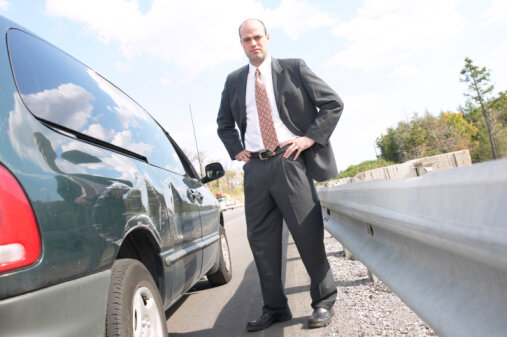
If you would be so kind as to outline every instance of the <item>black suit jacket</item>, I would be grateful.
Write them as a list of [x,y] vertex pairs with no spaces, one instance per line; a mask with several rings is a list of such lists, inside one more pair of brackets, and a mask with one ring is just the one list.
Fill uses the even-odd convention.
[[[343,103],[337,94],[308,68],[304,61],[299,59],[279,59],[272,58],[272,72],[274,92],[277,106],[281,119],[290,131],[299,136],[306,136],[316,141],[312,147],[303,152],[309,174],[314,180],[321,181],[336,177],[338,173],[332,148],[329,139],[341,115],[343,108]],[[218,126],[218,134],[232,159],[244,149],[244,139],[246,128],[246,107],[245,102],[246,84],[249,67],[246,65],[228,75],[223,92],[217,120]],[[240,130],[241,136],[237,131],[236,124]]]

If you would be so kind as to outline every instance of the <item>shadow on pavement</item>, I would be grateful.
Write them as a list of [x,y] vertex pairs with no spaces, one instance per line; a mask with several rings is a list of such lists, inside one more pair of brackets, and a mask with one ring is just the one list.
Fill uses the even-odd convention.
[[296,257],[289,258],[285,261],[288,263],[289,262],[295,261],[299,261],[302,259],[298,256]]
[[205,279],[201,280],[197,283],[186,293],[175,303],[165,312],[166,320],[167,321],[185,302],[191,295],[197,292],[211,288],[212,288],[212,285]]
[[[296,325],[300,325],[302,330],[306,330],[305,325],[308,317],[297,317],[289,321],[275,324],[265,330],[254,332],[246,332],[246,325],[247,321],[257,318],[261,313],[263,303],[259,285],[255,263],[252,261],[245,271],[245,278],[232,297],[225,306],[216,320],[213,328],[185,333],[172,333],[168,335],[171,337],[195,337],[203,336],[210,337],[248,336],[253,337],[257,336],[272,337],[277,337],[284,336],[284,328]],[[301,287],[295,287],[286,289],[286,295],[301,291],[308,291],[308,285]],[[193,317],[189,319],[200,319],[197,317]],[[185,296],[190,296],[191,294]]]
[[288,288],[285,289],[285,294],[288,295],[297,294],[295,293],[309,292],[310,290],[310,285],[303,285],[305,286],[300,286]]
[[[257,271],[254,261],[251,261],[244,273],[242,281],[236,290],[234,294],[223,308],[216,320],[212,328],[183,333],[170,333],[169,337],[179,337],[183,336],[187,337],[200,336],[213,337],[246,336],[253,337],[257,336],[274,337],[279,337],[284,336],[284,328],[295,325],[300,325],[304,327],[308,317],[298,317],[286,322],[278,323],[274,324],[266,330],[255,332],[246,332],[246,322],[257,318],[261,315],[263,303]],[[197,292],[211,287],[207,280],[199,282],[173,306],[165,313],[168,319],[185,301],[193,292]],[[285,279],[285,272],[287,256],[288,232],[285,226],[283,235],[282,278]],[[308,291],[308,286],[287,288],[286,295],[301,291]],[[200,317],[191,317],[187,318],[198,320]]]
[[[187,336],[217,336],[240,336],[247,335],[245,325],[252,314],[248,308],[255,308],[259,311],[262,306],[262,301],[259,288],[258,279],[255,279],[249,275],[257,276],[256,267],[252,261],[245,271],[244,279],[234,294],[224,307],[217,318],[212,328],[184,333],[172,333],[168,335],[172,337]],[[168,317],[179,308],[171,309]],[[199,317],[190,317],[187,319],[199,319]],[[193,293],[189,293],[183,296],[188,297]],[[205,282],[209,284],[206,280],[198,283]],[[180,301],[184,301],[183,297]],[[174,306],[179,306],[178,303]],[[248,333],[249,336],[253,334]]]

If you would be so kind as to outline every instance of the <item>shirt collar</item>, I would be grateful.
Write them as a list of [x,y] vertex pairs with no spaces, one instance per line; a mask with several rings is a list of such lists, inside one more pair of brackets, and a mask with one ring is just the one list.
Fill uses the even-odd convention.
[[249,72],[255,74],[256,69],[259,68],[261,75],[265,77],[271,73],[271,66],[272,60],[270,55],[268,55],[268,56],[258,68],[250,63],[249,64]]

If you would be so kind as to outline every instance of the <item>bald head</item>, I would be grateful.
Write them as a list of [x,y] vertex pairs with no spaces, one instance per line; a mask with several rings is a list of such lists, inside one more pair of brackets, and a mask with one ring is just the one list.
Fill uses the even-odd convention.
[[255,18],[251,18],[243,21],[240,25],[238,31],[240,39],[241,39],[242,36],[241,31],[244,24],[248,22],[248,23],[252,22],[256,22],[261,24],[263,28],[264,32],[264,35],[267,35],[267,31],[265,25],[260,19]]
[[251,64],[257,67],[268,57],[269,34],[266,33],[266,29],[263,22],[258,19],[247,19],[241,24],[239,28],[240,42]]

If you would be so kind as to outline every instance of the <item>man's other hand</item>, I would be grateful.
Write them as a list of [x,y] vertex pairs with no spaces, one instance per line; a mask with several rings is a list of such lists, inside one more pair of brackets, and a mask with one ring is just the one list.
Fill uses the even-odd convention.
[[246,150],[242,150],[242,151],[238,153],[235,157],[236,160],[245,162],[245,163],[249,161],[250,159],[250,152]]
[[306,136],[302,136],[294,139],[292,139],[281,144],[280,147],[282,148],[290,144],[284,154],[284,158],[288,158],[295,152],[297,153],[296,154],[292,160],[296,160],[302,152],[315,144],[314,140]]

